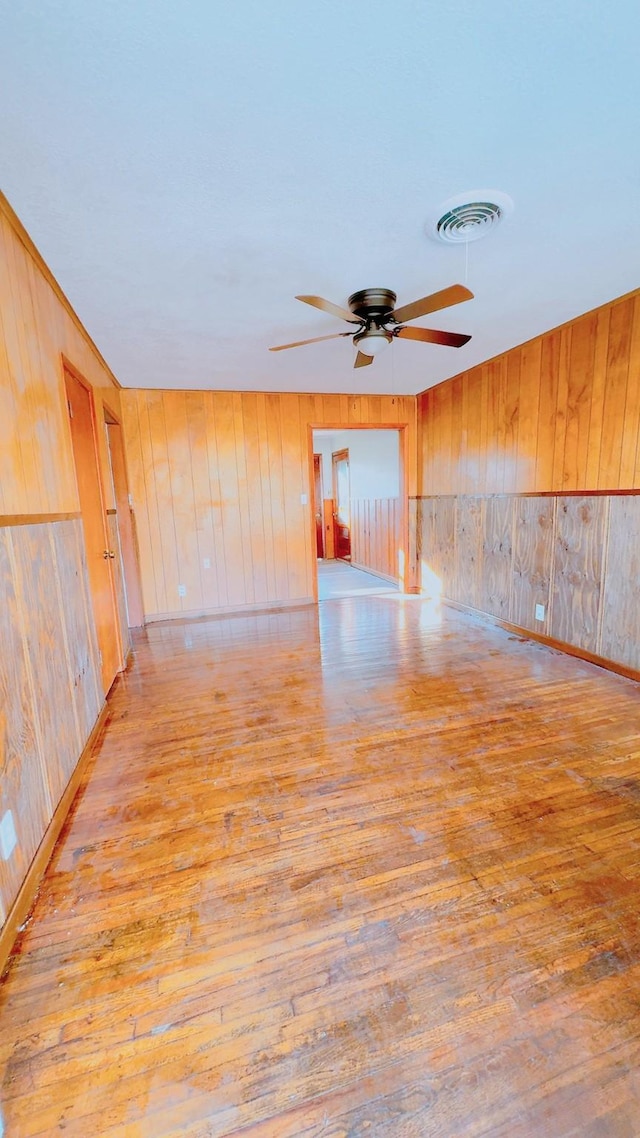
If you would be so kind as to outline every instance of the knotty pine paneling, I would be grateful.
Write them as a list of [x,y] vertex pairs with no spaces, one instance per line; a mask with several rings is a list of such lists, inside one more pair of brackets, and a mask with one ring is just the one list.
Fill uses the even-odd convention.
[[453,599],[461,600],[466,596],[470,600],[463,602],[475,607],[479,607],[482,588],[483,562],[483,549],[484,503],[482,499],[470,497],[459,498],[457,503],[455,533],[455,572],[453,576]]
[[[406,427],[406,491],[409,498],[416,489],[416,401],[414,397],[369,397],[237,392],[173,392],[129,390],[121,393],[126,447],[139,546],[145,614],[150,617],[307,601],[313,596],[315,566],[311,537],[312,490],[309,460],[309,428],[372,425]],[[391,542],[385,538],[374,557],[387,566],[391,557]],[[398,502],[396,524],[400,526],[405,504]]]
[[433,573],[440,583],[442,595],[452,597],[457,589],[456,552],[456,499],[452,497],[442,497],[435,503],[431,529],[432,546],[428,547],[423,535],[422,550],[422,564],[426,565],[428,573]]
[[[508,619],[519,626],[547,634],[549,630],[554,528],[556,503],[553,497],[539,496],[512,499],[512,507],[514,512],[511,599]],[[535,604],[542,604],[545,608],[545,620],[541,622],[535,619]]]
[[609,502],[607,497],[561,497],[557,503],[556,514],[553,583],[550,630],[552,636],[561,641],[567,641],[593,653],[597,653],[603,569],[604,540]]
[[352,499],[350,504],[351,508],[351,555],[352,563],[363,569],[397,580],[399,573],[400,503],[396,497],[385,499]]
[[[444,597],[503,619],[523,629],[548,636],[556,643],[575,648],[628,669],[640,670],[640,494],[594,495],[560,496],[443,496],[420,499],[416,508],[421,530],[416,541],[420,552],[421,588],[425,595],[434,596],[434,574],[440,580]],[[545,606],[544,621],[535,619],[536,604]]]
[[0,605],[0,697],[0,780],[2,811],[12,809],[19,843],[8,863],[0,859],[0,903],[7,915],[102,707],[99,662],[88,589],[81,520],[74,520],[0,528],[0,585],[4,602]]
[[632,293],[435,387],[418,397],[420,430],[419,442],[421,479],[419,493],[426,495],[525,493],[640,489],[640,292]]
[[611,497],[609,505],[608,545],[603,587],[600,653],[607,658],[617,660],[640,672],[640,495]]
[[3,923],[44,833],[51,814],[50,796],[41,762],[35,722],[33,685],[26,653],[23,626],[24,614],[16,595],[10,531],[4,527],[0,531],[0,584],[3,602],[0,606],[0,733],[0,796],[3,814],[8,808],[12,811],[19,839],[18,845],[9,861],[0,858],[0,916]]
[[512,583],[511,574],[513,517],[514,499],[504,496],[487,498],[484,504],[484,520],[482,544],[482,572],[479,587],[477,591],[477,607],[503,619],[509,619],[511,587]]

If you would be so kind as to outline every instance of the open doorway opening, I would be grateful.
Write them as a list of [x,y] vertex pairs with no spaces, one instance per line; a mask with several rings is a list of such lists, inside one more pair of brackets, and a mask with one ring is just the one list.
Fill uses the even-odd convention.
[[[397,428],[315,428],[312,433],[314,464],[314,511],[317,527],[321,518],[323,526],[322,555],[317,541],[318,600],[364,592],[396,591],[403,588],[406,542],[406,516],[404,484],[404,430]],[[323,499],[318,501],[318,487],[322,487]]]

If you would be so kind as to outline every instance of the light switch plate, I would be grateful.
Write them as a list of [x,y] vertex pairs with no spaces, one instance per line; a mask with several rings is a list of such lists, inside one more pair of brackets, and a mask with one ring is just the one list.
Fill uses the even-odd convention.
[[542,604],[535,604],[535,620],[543,622],[545,619],[545,606]]

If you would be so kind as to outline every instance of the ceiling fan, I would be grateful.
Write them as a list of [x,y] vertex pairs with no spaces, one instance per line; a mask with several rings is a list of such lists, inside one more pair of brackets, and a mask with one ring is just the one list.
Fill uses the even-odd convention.
[[269,351],[278,351],[336,338],[351,336],[358,350],[354,367],[369,366],[376,355],[396,338],[407,339],[460,348],[471,339],[469,335],[417,327],[404,327],[406,322],[473,298],[473,293],[464,286],[457,284],[395,309],[396,295],[392,290],[381,288],[366,289],[353,293],[348,300],[349,311],[321,297],[308,295],[295,296],[301,301],[357,326],[354,331],[336,333],[272,347]]

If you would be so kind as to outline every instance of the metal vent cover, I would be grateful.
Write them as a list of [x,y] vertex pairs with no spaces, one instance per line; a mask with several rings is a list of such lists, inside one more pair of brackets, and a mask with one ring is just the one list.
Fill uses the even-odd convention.
[[513,203],[507,195],[497,191],[471,191],[444,202],[434,214],[427,224],[427,231],[437,240],[450,244],[458,244],[478,240],[488,235],[513,209]]

